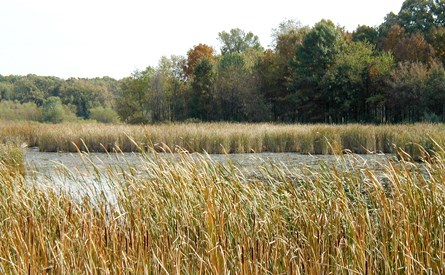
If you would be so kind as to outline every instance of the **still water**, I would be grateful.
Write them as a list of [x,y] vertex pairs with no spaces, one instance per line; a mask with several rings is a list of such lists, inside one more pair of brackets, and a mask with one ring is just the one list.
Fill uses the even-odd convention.
[[[255,173],[258,168],[270,165],[275,165],[284,166],[290,169],[310,168],[315,169],[322,164],[331,165],[353,165],[357,167],[369,168],[373,170],[379,170],[382,164],[394,159],[394,155],[375,154],[363,155],[344,155],[343,157],[330,155],[306,155],[294,153],[253,153],[249,154],[230,154],[228,155],[216,154],[207,155],[213,162],[224,165],[231,163],[243,172],[250,173]],[[122,153],[116,154],[90,153],[87,158],[83,157],[79,154],[75,153],[51,153],[39,152],[37,148],[29,148],[25,154],[25,161],[28,173],[50,174],[57,170],[64,169],[70,171],[81,172],[95,166],[99,169],[103,169],[113,167],[133,167],[137,168],[144,160],[144,156],[138,153]],[[171,154],[164,154],[160,153],[158,157],[169,159],[175,159]],[[197,157],[198,154],[191,155]]]
[[[147,177],[144,168],[149,161],[157,157],[167,160],[171,163],[175,163],[181,157],[171,154],[143,155],[139,153],[121,153],[117,154],[91,153],[87,155],[72,153],[51,153],[39,152],[37,148],[29,148],[25,153],[26,176],[29,182],[43,188],[50,188],[58,192],[68,193],[80,200],[87,198],[93,202],[104,199],[116,206],[116,195],[120,189],[123,181],[116,181],[116,178],[123,179],[129,175],[139,177]],[[382,165],[393,159],[394,155],[383,155],[379,154],[369,155],[346,155],[342,157],[330,155],[305,155],[293,153],[254,153],[250,154],[233,154],[227,155],[213,154],[204,156],[217,165],[230,166],[234,167],[245,176],[257,178],[262,177],[264,170],[278,166],[295,175],[305,170],[318,171],[324,167],[331,167],[335,166],[341,169],[370,169],[374,171],[380,176],[384,175]],[[198,154],[191,154],[192,159],[197,159],[203,156]]]

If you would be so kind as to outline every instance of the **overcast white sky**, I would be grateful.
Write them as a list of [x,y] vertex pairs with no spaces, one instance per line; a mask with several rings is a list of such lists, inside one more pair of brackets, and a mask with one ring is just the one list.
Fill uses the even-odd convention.
[[372,26],[376,26],[383,22],[385,15],[392,11],[397,14],[404,0],[276,0],[272,1],[230,0],[159,0],[155,1],[139,0],[3,0],[0,6],[0,74],[5,75],[15,74],[20,75],[32,74],[57,76],[62,78],[75,77],[93,77],[110,76],[118,79],[130,75],[134,70],[156,65],[161,56],[183,55],[196,44],[203,43],[212,46],[219,52],[217,37],[219,32],[239,28],[247,32],[251,31],[259,37],[263,46],[269,46],[271,30],[285,19],[295,19],[306,25],[310,26],[324,18],[329,19],[351,31],[361,24]]

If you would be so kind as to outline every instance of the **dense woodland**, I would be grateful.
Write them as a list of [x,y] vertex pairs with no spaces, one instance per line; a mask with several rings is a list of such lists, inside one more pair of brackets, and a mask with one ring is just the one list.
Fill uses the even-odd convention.
[[405,0],[398,14],[389,13],[381,25],[375,27],[360,25],[352,33],[328,20],[322,20],[310,28],[292,20],[285,21],[272,31],[273,43],[267,50],[260,44],[258,37],[252,33],[237,29],[217,33],[220,44],[219,53],[210,46],[198,43],[187,52],[186,56],[162,57],[157,67],[133,72],[131,76],[118,80],[106,77],[90,79],[71,78],[66,80],[54,77],[32,75],[22,76],[0,76],[0,119],[17,119],[58,122],[82,119],[89,119],[104,122],[149,123],[169,121],[239,121],[258,122],[263,121],[317,123],[391,123],[424,121],[445,122],[445,0]]

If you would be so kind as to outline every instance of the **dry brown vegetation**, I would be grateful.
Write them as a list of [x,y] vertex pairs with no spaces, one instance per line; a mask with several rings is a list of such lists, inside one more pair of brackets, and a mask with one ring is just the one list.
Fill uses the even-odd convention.
[[76,145],[82,149],[96,152],[129,151],[137,151],[139,147],[143,148],[154,147],[160,151],[165,146],[172,148],[179,146],[190,152],[227,153],[272,152],[296,152],[306,154],[327,154],[338,153],[345,150],[349,150],[355,153],[396,153],[397,148],[401,148],[416,158],[424,156],[418,145],[428,150],[434,150],[434,141],[441,145],[445,145],[445,126],[440,124],[383,125],[379,126],[354,124],[350,125],[327,125],[256,124],[214,123],[166,124],[141,126],[119,125],[110,125],[90,123],[56,124],[56,125],[33,123],[14,123],[2,122],[0,126],[0,141],[14,141],[19,144],[23,142],[31,147],[38,146],[41,151],[65,151],[76,152]]
[[[445,270],[445,229],[443,222],[445,215],[445,163],[444,152],[439,150],[430,163],[416,164],[403,160],[399,163],[383,163],[384,179],[369,168],[345,165],[341,157],[337,165],[323,164],[321,170],[292,170],[277,164],[260,168],[261,174],[255,178],[244,174],[232,165],[223,166],[202,155],[176,154],[169,159],[152,152],[143,155],[143,165],[138,168],[123,165],[120,169],[97,170],[90,164],[90,176],[112,191],[112,198],[101,191],[87,195],[73,194],[54,187],[53,179],[48,175],[34,179],[26,179],[19,174],[9,173],[7,166],[0,165],[0,272],[19,274],[59,273],[152,274],[176,273],[187,274],[209,273],[272,274],[392,274],[396,273],[419,274],[443,274]],[[78,181],[79,190],[92,190],[91,181]],[[66,170],[60,176],[74,178],[73,172]],[[90,163],[88,154],[81,154],[86,163]]]

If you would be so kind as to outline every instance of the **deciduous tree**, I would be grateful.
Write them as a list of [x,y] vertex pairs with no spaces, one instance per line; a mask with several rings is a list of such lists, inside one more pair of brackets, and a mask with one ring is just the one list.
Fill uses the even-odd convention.
[[89,110],[94,107],[101,105],[103,106],[107,98],[101,87],[90,82],[86,79],[80,79],[72,78],[65,81],[59,90],[59,95],[61,99],[63,104],[76,106],[76,116],[88,119],[89,117]]
[[445,65],[445,27],[441,26],[437,26],[433,28],[432,29],[429,35],[429,39],[431,42],[432,47],[434,48],[436,57]]
[[291,88],[294,89],[295,93],[292,99],[298,112],[296,119],[307,121],[325,121],[328,119],[326,111],[326,99],[323,95],[323,91],[320,82],[329,68],[333,64],[342,44],[342,38],[341,31],[330,21],[322,20],[313,27],[305,37],[301,46],[297,48],[295,58],[292,64],[295,70],[295,74]]
[[293,20],[286,20],[279,24],[278,28],[273,30],[273,40],[274,50],[267,50],[258,60],[257,66],[256,70],[258,74],[259,88],[261,92],[271,109],[273,120],[288,121],[294,112],[295,106],[289,103],[288,97],[293,92],[289,87],[289,83],[294,73],[294,68],[290,65],[295,56],[296,50],[302,43],[306,34],[309,32],[310,28],[306,26],[302,26],[300,22]]
[[133,72],[132,76],[125,78],[120,81],[120,94],[116,104],[116,108],[119,115],[122,120],[128,123],[144,123],[151,122],[152,114],[151,115],[150,102],[151,87],[153,76],[155,71],[152,67],[148,67],[143,71],[137,71]]
[[191,77],[193,74],[196,66],[200,61],[202,58],[206,58],[212,62],[214,61],[214,52],[213,48],[207,45],[203,44],[198,44],[200,45],[195,46],[187,52],[187,62],[184,67],[184,72],[187,77]]
[[215,88],[215,98],[220,120],[233,121],[262,121],[270,119],[270,108],[260,91],[259,87],[260,83],[258,79],[257,71],[257,67],[250,67],[246,61],[253,58],[246,53],[242,54],[234,53],[223,55],[218,65],[218,71]]
[[208,120],[211,114],[212,110],[212,105],[211,107],[212,99],[212,92],[214,83],[215,75],[213,67],[213,63],[207,58],[202,58],[199,63],[195,67],[191,90],[191,94],[189,104],[189,111],[190,117],[195,118],[202,120]]
[[435,9],[433,0],[405,0],[402,5],[401,9],[398,15],[398,23],[409,33],[421,32],[423,34],[427,34],[435,23],[433,10]]
[[365,25],[361,25],[357,27],[357,28],[352,34],[352,40],[355,42],[365,42],[365,41],[373,45],[377,45],[378,41],[378,31],[376,28],[367,26]]
[[259,38],[251,32],[245,33],[242,29],[236,28],[229,31],[230,32],[223,31],[218,34],[218,39],[221,44],[221,54],[236,53],[241,53],[249,49],[261,50],[263,49],[259,41]]
[[393,122],[412,122],[419,121],[424,113],[427,111],[426,90],[426,86],[429,74],[428,70],[428,65],[423,63],[414,63],[409,62],[405,63],[399,63],[398,67],[392,72],[390,83],[391,90],[388,96],[388,101]]
[[342,51],[338,53],[333,64],[329,68],[323,78],[322,84],[325,95],[328,102],[328,112],[331,122],[343,123],[344,122],[358,122],[366,120],[366,98],[368,97],[367,90],[367,72],[374,55],[374,50],[372,45],[367,42],[352,42],[345,46]]
[[420,32],[417,32],[407,36],[400,40],[393,50],[394,55],[398,61],[402,61],[421,62],[426,63],[432,60],[435,56],[435,52],[433,47],[428,43],[424,37]]

